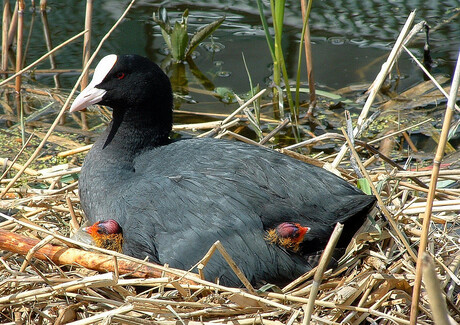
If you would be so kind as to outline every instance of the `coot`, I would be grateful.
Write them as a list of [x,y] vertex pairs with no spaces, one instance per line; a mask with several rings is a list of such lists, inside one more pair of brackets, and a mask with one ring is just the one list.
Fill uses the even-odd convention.
[[[271,150],[235,141],[212,139],[192,139],[171,141],[173,95],[169,79],[159,67],[148,59],[137,55],[105,56],[96,67],[92,81],[76,98],[70,110],[74,112],[96,103],[111,106],[114,118],[87,155],[80,174],[79,191],[82,207],[90,223],[112,219],[123,228],[123,252],[142,259],[147,256],[151,261],[187,270],[200,260],[215,241],[220,240],[252,284],[264,281],[281,284],[294,279],[314,267],[309,258],[324,248],[336,223],[340,222],[346,224],[338,246],[346,246],[374,204],[376,198],[367,195],[326,170],[301,162]],[[240,286],[240,282],[219,253],[215,253],[204,270],[207,280],[220,279],[220,284]],[[308,228],[292,247],[284,246],[277,241],[270,240],[269,232],[274,229],[292,239],[300,227]]]

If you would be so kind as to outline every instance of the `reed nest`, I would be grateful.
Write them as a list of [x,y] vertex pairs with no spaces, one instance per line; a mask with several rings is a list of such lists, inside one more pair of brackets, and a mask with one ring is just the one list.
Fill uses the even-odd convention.
[[[64,158],[69,162],[57,164],[50,168],[29,168],[16,187],[11,187],[0,204],[1,216],[8,219],[0,224],[0,322],[14,324],[89,324],[93,323],[148,324],[298,324],[302,323],[335,324],[385,323],[408,324],[415,273],[416,256],[421,234],[428,189],[431,168],[414,171],[401,171],[388,164],[373,164],[375,155],[362,165],[371,181],[378,185],[380,198],[384,205],[378,208],[355,236],[336,268],[319,272],[318,267],[282,288],[268,284],[254,291],[251,287],[230,288],[201,279],[194,269],[186,272],[137,260],[125,255],[92,247],[69,238],[84,221],[84,213],[79,209],[78,186],[76,179],[87,145],[56,135],[50,140],[57,146],[50,146],[43,155]],[[437,281],[451,319],[460,320],[458,289],[460,282],[458,271],[460,265],[458,212],[460,208],[460,189],[437,189],[433,210],[427,252],[432,259]],[[424,276],[418,320],[420,324],[433,324],[433,312],[426,292]],[[235,134],[223,128],[216,129],[218,122],[175,126],[176,130],[198,130],[209,129],[218,136]],[[458,182],[460,174],[457,163],[443,165],[439,181]],[[281,148],[284,153],[323,167],[333,158],[315,159]],[[343,178],[356,186],[357,176],[351,168],[336,168]],[[21,166],[2,159],[2,164],[19,170]],[[60,132],[76,135],[82,133],[70,127]],[[244,125],[244,117],[238,113],[231,118]],[[339,138],[345,144],[344,136],[337,135],[328,140]],[[2,191],[10,180],[3,178]],[[352,150],[361,161],[361,153]],[[383,215],[385,209],[392,221]],[[310,299],[314,304],[309,311]],[[39,97],[45,94],[33,93]]]

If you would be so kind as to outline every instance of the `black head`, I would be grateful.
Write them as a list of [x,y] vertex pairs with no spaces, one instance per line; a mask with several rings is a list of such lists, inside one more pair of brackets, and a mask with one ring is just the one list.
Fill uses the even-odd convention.
[[137,55],[116,55],[112,54],[103,58],[96,67],[92,81],[77,97],[70,108],[71,113],[93,104],[104,104],[114,109],[114,116],[121,116],[147,123],[159,121],[162,125],[172,127],[172,92],[169,79],[160,67],[147,58]]

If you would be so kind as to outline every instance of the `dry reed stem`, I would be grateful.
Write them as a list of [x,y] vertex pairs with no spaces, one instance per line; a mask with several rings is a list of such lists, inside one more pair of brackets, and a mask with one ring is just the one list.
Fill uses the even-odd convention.
[[[86,0],[85,23],[85,30],[88,30],[84,37],[83,48],[82,63],[84,68],[88,63],[90,58],[91,44],[92,19],[93,4],[93,0]],[[80,89],[82,90],[87,87],[89,76],[89,72],[87,69],[83,74],[83,76],[80,85]],[[80,113],[82,129],[88,130],[87,115],[85,111],[81,111]]]
[[100,313],[90,317],[77,321],[69,323],[67,324],[70,325],[80,325],[93,324],[98,321],[106,319],[111,319],[109,318],[119,314],[123,314],[129,312],[133,310],[133,305],[128,304],[128,305],[121,306],[117,308],[110,311]]
[[351,150],[352,154],[355,158],[363,174],[367,180],[371,189],[373,194],[376,196],[379,207],[385,216],[392,226],[393,230],[394,230],[405,247],[410,256],[416,261],[417,257],[412,249],[412,248],[406,238],[401,231],[398,226],[396,222],[387,209],[380,195],[372,181],[369,176],[353,146],[352,145],[350,140],[346,132],[342,128],[342,132],[347,141],[349,149]]
[[289,118],[286,118],[280,122],[276,127],[263,138],[259,141],[259,144],[262,145],[266,144],[270,139],[278,133],[290,122]]
[[[264,94],[266,91],[266,89],[263,89],[260,91],[242,105],[224,119],[221,123],[221,125],[225,125],[226,124],[231,120],[238,114],[247,107],[254,101]],[[201,134],[197,137],[203,137],[212,136],[218,133],[220,129],[219,127],[218,127],[206,133]]]
[[420,240],[416,270],[416,276],[414,284],[414,289],[412,298],[411,313],[411,325],[417,324],[418,305],[420,297],[422,274],[422,258],[427,246],[429,229],[436,186],[441,162],[443,157],[454,109],[454,103],[456,102],[457,94],[460,83],[460,52],[459,52],[455,69],[450,93],[447,105],[442,128],[440,140],[437,149],[435,157],[433,161],[433,171],[430,182],[429,191],[427,199],[427,204],[425,212],[425,217],[423,221],[422,235]]
[[[385,80],[402,46],[410,27],[412,24],[415,17],[415,11],[413,11],[407,19],[405,24],[402,29],[391,51],[387,60],[383,65],[379,73],[373,83],[371,88],[367,99],[358,118],[356,127],[353,132],[354,136],[357,136],[368,114],[372,104],[381,86]],[[339,164],[345,155],[347,149],[347,145],[343,145],[339,153],[332,164],[335,169]]]
[[[307,113],[308,117],[313,115],[313,110],[316,105],[316,91],[315,86],[313,66],[313,62],[311,50],[311,44],[310,31],[309,24],[307,23],[304,35],[304,39],[305,55],[307,71],[307,77],[309,88],[310,97],[309,102],[309,108]],[[301,0],[301,5],[302,21],[305,21],[306,17],[305,16],[307,11],[307,7],[306,0]],[[310,0],[308,1],[314,1]]]
[[[82,57],[83,69],[87,65],[90,58],[91,48],[92,21],[92,17],[93,1],[91,0],[86,0],[85,23],[85,28],[88,32],[84,36],[83,49],[83,53]],[[83,75],[80,86],[82,91],[87,85],[88,83],[89,73],[88,69]]]
[[9,10],[10,12],[10,1],[3,1],[2,20],[2,51],[1,68],[3,71],[7,70],[8,66],[8,51],[9,47],[8,42],[8,29],[10,17]]
[[[16,164],[16,162],[29,143],[33,136],[33,132],[22,146],[18,153],[16,155],[11,162],[9,160],[2,158],[0,158],[0,164],[4,165],[7,164],[8,166],[0,177],[0,181],[6,176],[11,169],[12,168],[21,168],[23,167],[18,164]],[[31,169],[28,169],[24,171],[27,173],[35,173],[35,171]]]
[[11,76],[0,82],[0,86],[2,86],[18,76],[29,70],[44,60],[49,56],[66,45],[77,39],[79,37],[86,33],[86,31],[82,31],[54,48],[29,65],[25,68],[21,69]]
[[337,223],[333,231],[321,257],[320,261],[314,276],[313,281],[312,287],[310,293],[309,301],[305,310],[304,321],[301,323],[306,325],[310,324],[311,318],[312,313],[314,308],[314,304],[318,293],[320,284],[322,280],[324,272],[330,261],[334,250],[343,230],[343,224]]
[[[448,100],[449,96],[445,90],[425,67],[413,54],[412,52],[403,45],[403,48],[409,55],[417,64],[421,70],[425,73],[425,75],[429,77],[432,82],[444,96],[445,96]],[[460,109],[456,103],[454,103],[455,109],[460,112]]]
[[435,322],[437,324],[450,324],[448,316],[448,313],[444,298],[441,289],[433,261],[429,255],[425,252],[422,258],[422,264],[424,280],[428,296],[429,301]]

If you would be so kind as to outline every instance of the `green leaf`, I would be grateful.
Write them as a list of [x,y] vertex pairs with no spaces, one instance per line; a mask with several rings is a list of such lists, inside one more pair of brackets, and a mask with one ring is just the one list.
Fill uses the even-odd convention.
[[366,178],[361,178],[357,180],[357,187],[366,194],[368,195],[372,195],[372,191],[368,181]]
[[171,34],[171,53],[173,57],[176,61],[183,61],[185,58],[186,49],[188,44],[188,31],[187,33],[188,25],[188,10],[185,10],[182,16],[182,20],[180,22],[178,21],[175,22],[173,30]]
[[217,20],[213,22],[198,29],[197,31],[192,37],[186,51],[186,56],[190,56],[196,47],[205,39],[209,36],[222,24],[226,17],[222,17]]
[[264,30],[268,46],[269,47],[273,62],[274,60],[275,62],[275,57],[274,42],[269,32],[269,28],[264,14],[261,0],[257,0],[258,10],[259,8],[259,14]]
[[154,11],[153,16],[153,18],[154,22],[158,24],[162,30],[163,31],[164,31],[168,34],[172,34],[172,29],[169,20],[166,9],[164,7],[160,7],[156,15]]
[[61,182],[66,183],[66,184],[71,183],[78,180],[79,179],[79,175],[76,173],[71,174],[65,175],[61,177]]

